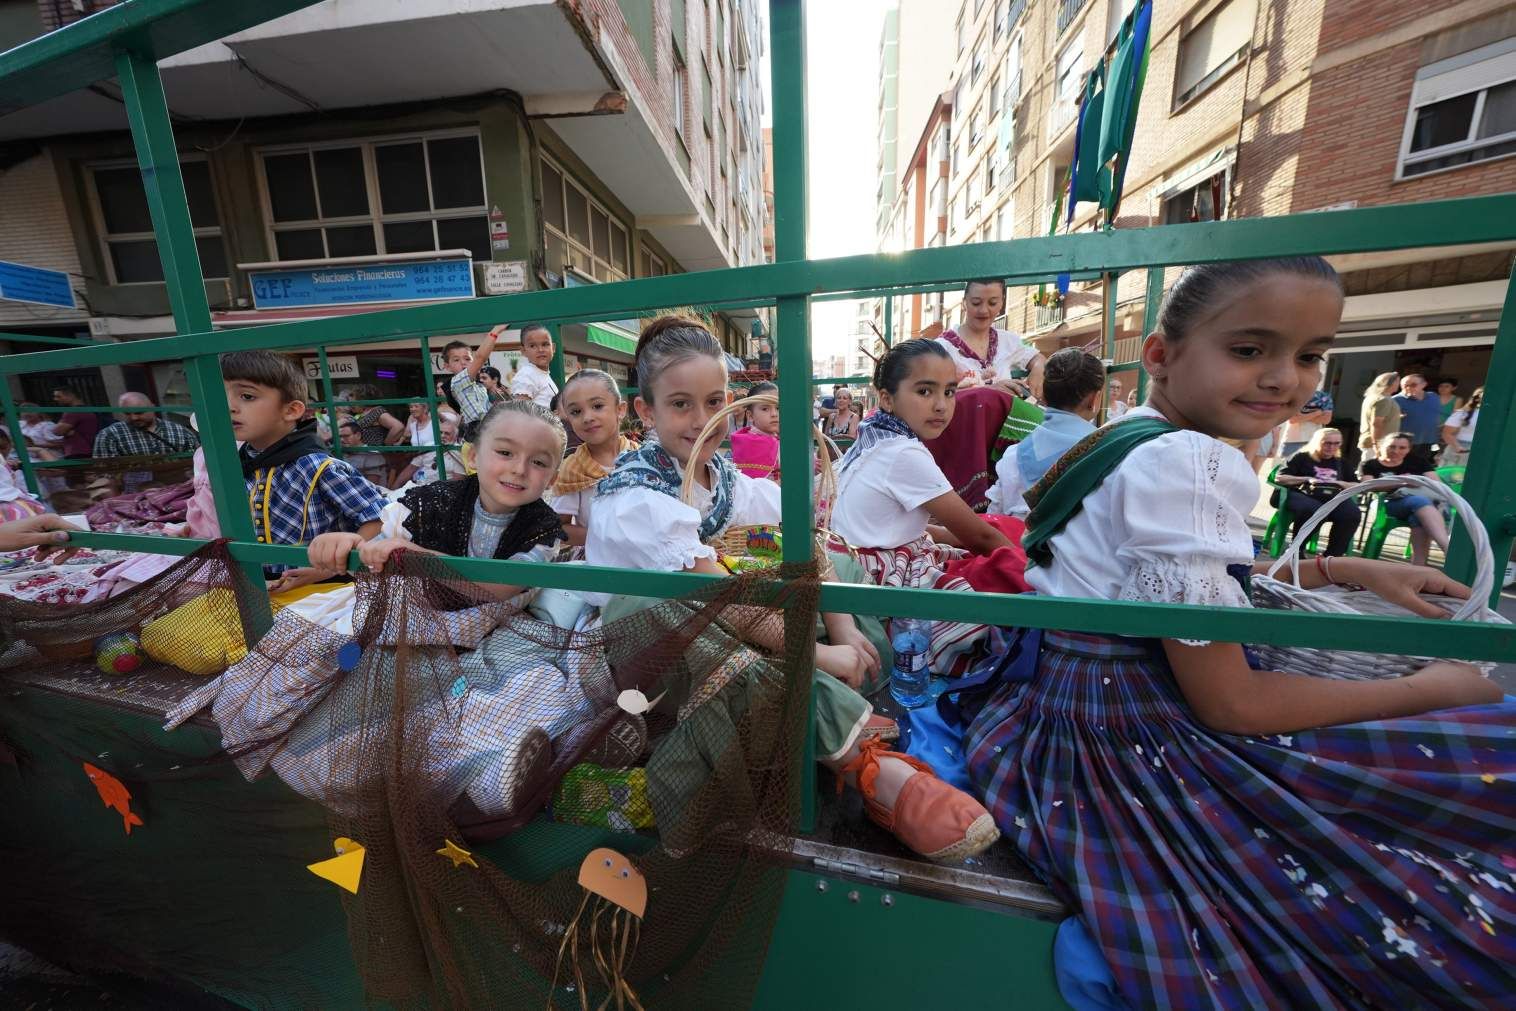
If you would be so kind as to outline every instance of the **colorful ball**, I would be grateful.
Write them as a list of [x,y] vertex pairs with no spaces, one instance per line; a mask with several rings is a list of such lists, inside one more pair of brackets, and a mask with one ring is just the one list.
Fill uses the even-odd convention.
[[95,644],[95,660],[98,669],[107,675],[122,675],[134,672],[144,663],[145,657],[137,636],[129,632],[116,632],[100,637]]

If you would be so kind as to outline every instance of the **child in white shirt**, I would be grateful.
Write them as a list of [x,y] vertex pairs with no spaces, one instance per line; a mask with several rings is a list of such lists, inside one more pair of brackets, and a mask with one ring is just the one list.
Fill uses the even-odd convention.
[[1049,357],[1045,365],[1044,386],[1045,419],[1037,428],[1019,443],[1007,449],[997,464],[997,481],[989,493],[990,511],[1023,519],[1029,511],[1024,496],[1059,458],[1083,438],[1096,430],[1093,421],[1099,406],[1099,396],[1105,373],[1101,360],[1081,349],[1065,348]]
[[524,359],[511,380],[510,391],[513,398],[530,400],[545,408],[550,408],[554,396],[560,391],[548,371],[554,352],[553,338],[545,326],[538,324],[526,324],[521,329],[521,340]]

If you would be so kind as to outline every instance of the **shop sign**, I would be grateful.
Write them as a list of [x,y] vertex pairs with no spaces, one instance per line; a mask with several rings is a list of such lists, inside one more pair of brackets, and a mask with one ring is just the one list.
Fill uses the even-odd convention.
[[0,299],[73,309],[77,307],[69,275],[65,272],[16,263],[0,261]]
[[[358,358],[354,356],[328,356],[327,361],[329,377],[334,380],[359,378]],[[318,357],[303,359],[304,372],[309,379],[320,379],[320,361]]]
[[494,295],[525,292],[527,288],[527,266],[524,260],[485,263],[483,267],[483,286],[486,294]]
[[254,271],[249,274],[255,308],[262,309],[411,301],[449,300],[474,297],[473,263],[466,259],[349,264],[298,269]]

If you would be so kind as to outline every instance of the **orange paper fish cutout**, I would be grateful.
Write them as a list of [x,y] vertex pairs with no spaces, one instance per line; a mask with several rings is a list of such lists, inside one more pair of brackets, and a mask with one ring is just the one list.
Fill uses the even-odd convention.
[[104,805],[115,810],[123,817],[125,832],[129,836],[134,825],[139,826],[145,825],[143,820],[129,809],[131,794],[116,777],[88,763],[82,763],[87,776],[95,786]]

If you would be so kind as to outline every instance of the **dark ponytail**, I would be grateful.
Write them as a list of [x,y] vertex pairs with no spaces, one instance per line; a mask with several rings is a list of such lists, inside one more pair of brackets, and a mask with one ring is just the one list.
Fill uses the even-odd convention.
[[933,356],[951,360],[950,356],[944,347],[935,340],[914,338],[896,344],[878,361],[873,376],[873,384],[877,390],[895,395],[900,385],[910,374],[912,361],[920,357]]
[[1209,263],[1186,268],[1165,297],[1160,314],[1159,328],[1171,340],[1181,340],[1189,334],[1195,320],[1206,313],[1217,299],[1228,289],[1256,281],[1275,274],[1286,274],[1325,281],[1342,290],[1342,282],[1334,268],[1319,255]]

